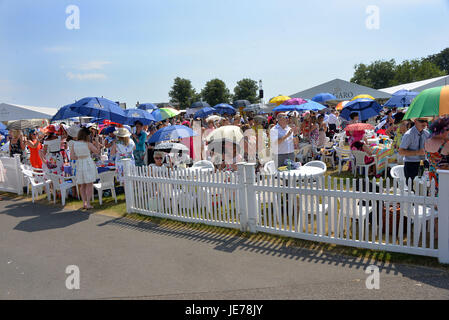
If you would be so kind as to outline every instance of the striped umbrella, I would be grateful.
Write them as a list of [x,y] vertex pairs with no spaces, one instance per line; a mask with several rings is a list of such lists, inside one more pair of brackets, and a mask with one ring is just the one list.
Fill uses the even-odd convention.
[[440,116],[449,115],[449,85],[443,86],[427,89],[423,91],[415,98],[410,106],[407,111],[403,119],[409,119],[427,117]]
[[353,101],[357,99],[368,99],[375,100],[375,98],[370,95],[366,94],[360,94],[362,95],[358,95],[350,100],[351,101]]
[[349,100],[344,100],[346,101],[341,101],[341,102],[337,104],[336,109],[336,110],[341,111],[346,105],[346,104],[350,102]]

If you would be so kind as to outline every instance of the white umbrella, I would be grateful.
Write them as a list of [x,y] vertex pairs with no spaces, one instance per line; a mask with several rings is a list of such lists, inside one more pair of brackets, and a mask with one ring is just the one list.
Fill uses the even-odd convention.
[[224,140],[233,142],[238,144],[243,137],[243,134],[239,126],[228,125],[230,126],[224,126],[214,130],[206,137],[206,141],[209,143],[213,141],[215,142]]
[[181,143],[174,143],[164,142],[166,143],[161,143],[155,146],[154,150],[163,150],[180,151],[178,150],[185,151],[189,151],[189,148],[183,144]]
[[225,119],[217,115],[212,115],[206,118],[206,122],[213,121],[219,121],[223,119]]

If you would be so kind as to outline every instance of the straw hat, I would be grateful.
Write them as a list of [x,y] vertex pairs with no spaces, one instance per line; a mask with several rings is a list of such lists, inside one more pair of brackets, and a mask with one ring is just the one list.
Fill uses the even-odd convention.
[[116,135],[118,137],[130,137],[131,135],[130,131],[125,128],[118,128],[115,132],[114,130],[114,135]]
[[79,132],[81,129],[81,127],[77,125],[73,125],[71,126],[66,130],[68,135],[74,138],[76,138],[77,137]]

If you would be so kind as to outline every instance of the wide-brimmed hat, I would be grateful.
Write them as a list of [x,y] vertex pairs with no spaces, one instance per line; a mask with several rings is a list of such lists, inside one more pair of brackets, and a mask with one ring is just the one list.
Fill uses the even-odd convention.
[[44,133],[47,134],[52,133],[56,134],[57,132],[57,131],[54,125],[48,125],[48,126],[44,128]]
[[79,135],[78,134],[81,129],[81,127],[77,125],[73,125],[66,129],[68,135],[74,138],[75,138]]
[[118,128],[115,132],[114,130],[114,135],[116,135],[118,137],[130,137],[131,135],[130,131],[125,128]]

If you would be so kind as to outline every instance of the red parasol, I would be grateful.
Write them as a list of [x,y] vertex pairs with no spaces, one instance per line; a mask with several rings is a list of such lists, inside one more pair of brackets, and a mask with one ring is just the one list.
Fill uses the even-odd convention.
[[371,124],[365,123],[353,123],[355,124],[351,124],[345,127],[345,131],[357,131],[370,130],[374,130],[375,128]]

